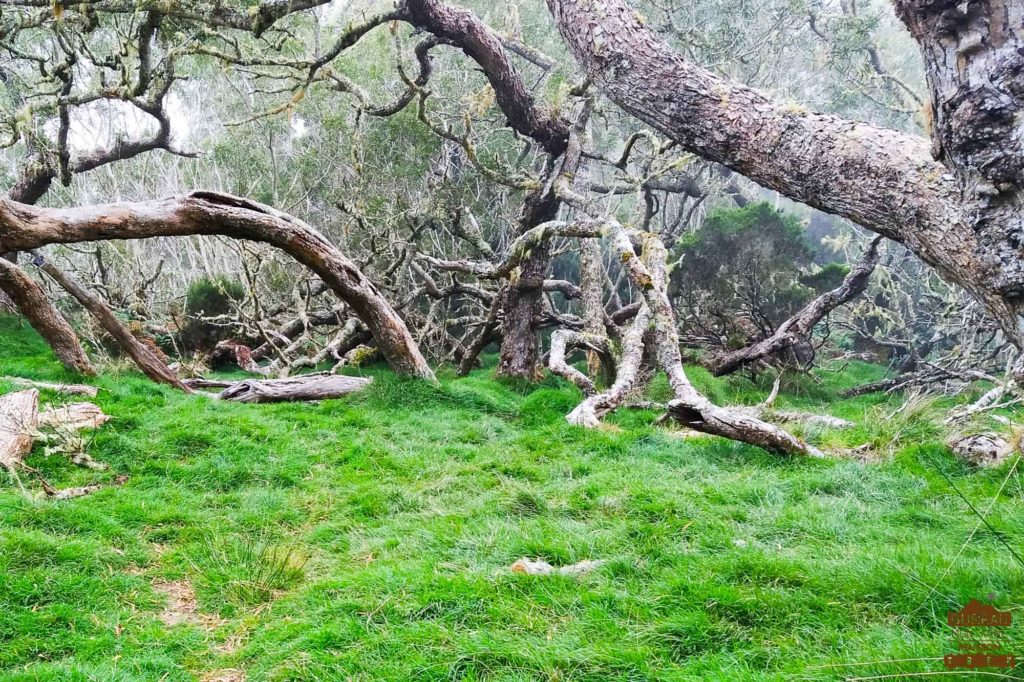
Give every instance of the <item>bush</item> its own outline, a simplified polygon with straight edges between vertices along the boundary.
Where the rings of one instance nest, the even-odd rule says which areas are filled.
[[[674,255],[682,260],[671,274],[674,294],[685,332],[728,347],[741,346],[754,339],[766,336],[816,294],[819,287],[831,282],[840,271],[831,268],[805,282],[806,268],[811,267],[813,253],[797,218],[777,210],[767,203],[759,202],[740,208],[718,210],[710,214],[701,227],[681,240]]]
[[[182,333],[182,342],[185,349],[190,351],[210,352],[219,342],[232,336],[230,327],[212,324],[204,319],[232,313],[237,303],[245,297],[245,286],[241,283],[222,275],[210,278],[205,277],[195,281],[188,288],[185,307],[186,323]]]

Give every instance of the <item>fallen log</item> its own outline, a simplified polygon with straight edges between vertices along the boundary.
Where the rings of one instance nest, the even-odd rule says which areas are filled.
[[[98,392],[97,387],[80,384],[58,384],[46,382],[30,380],[17,377],[3,377],[0,381],[8,382],[20,386],[45,390],[71,395],[81,395],[89,397],[96,397]]]
[[[202,378],[194,378],[184,380],[184,383],[192,389],[222,389],[230,387],[239,382],[236,381],[222,380],[214,380]]]
[[[0,399],[0,466],[13,473],[21,466],[24,458],[31,451],[38,424],[38,390],[30,389],[4,395]]]
[[[367,388],[373,379],[336,375],[311,375],[281,379],[259,380],[246,380],[232,384],[219,394],[218,399],[246,403],[300,402],[305,401],[316,401],[337,398]]]

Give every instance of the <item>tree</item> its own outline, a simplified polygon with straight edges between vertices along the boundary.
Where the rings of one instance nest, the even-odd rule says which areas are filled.
[[[933,117],[931,146],[922,138],[775,101],[751,88],[723,79],[696,65],[657,38],[638,13],[621,0],[601,0],[598,9],[583,0],[547,0],[549,8],[570,50],[599,87],[617,104],[694,153],[724,165],[767,187],[818,209],[847,217],[865,228],[902,243],[949,280],[958,283],[979,298],[1015,345],[1024,348],[1024,334],[1019,317],[1024,308],[1024,267],[1020,237],[1024,199],[1024,148],[1020,112],[1024,99],[1024,5],[988,0],[969,1],[897,0],[895,8],[924,53]]]

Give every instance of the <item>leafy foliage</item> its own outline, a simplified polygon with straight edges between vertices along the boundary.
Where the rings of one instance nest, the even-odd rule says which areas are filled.
[[[757,202],[742,208],[720,209],[710,214],[702,226],[682,239],[678,247],[679,264],[673,272],[673,285],[688,314],[684,322],[685,331],[721,339],[725,345],[742,345],[750,338],[769,334],[777,325],[795,312],[815,294],[815,290],[801,282],[804,268],[811,263],[812,253],[797,219],[774,208],[766,202]]]
[[[230,328],[210,321],[209,318],[231,314],[235,305],[245,297],[245,288],[241,283],[226,276],[222,275],[215,277],[204,277],[192,283],[187,290],[185,307],[186,323],[182,333],[183,344],[187,350],[207,352],[213,349],[217,343],[230,337]]]

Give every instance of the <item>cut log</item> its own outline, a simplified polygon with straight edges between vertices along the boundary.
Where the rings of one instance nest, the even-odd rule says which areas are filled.
[[[30,380],[17,377],[3,377],[0,381],[8,382],[20,386],[45,390],[71,395],[81,395],[89,397],[96,397],[98,392],[97,387],[80,384],[58,384],[46,382]]]
[[[0,466],[9,471],[14,472],[21,465],[24,458],[31,450],[34,440],[34,436],[38,423],[38,390],[30,389],[0,396]]]
[[[224,390],[218,397],[223,400],[247,403],[262,403],[315,401],[338,398],[366,388],[373,380],[366,378],[332,375],[316,375],[282,379],[260,380],[247,380],[235,383]]]

